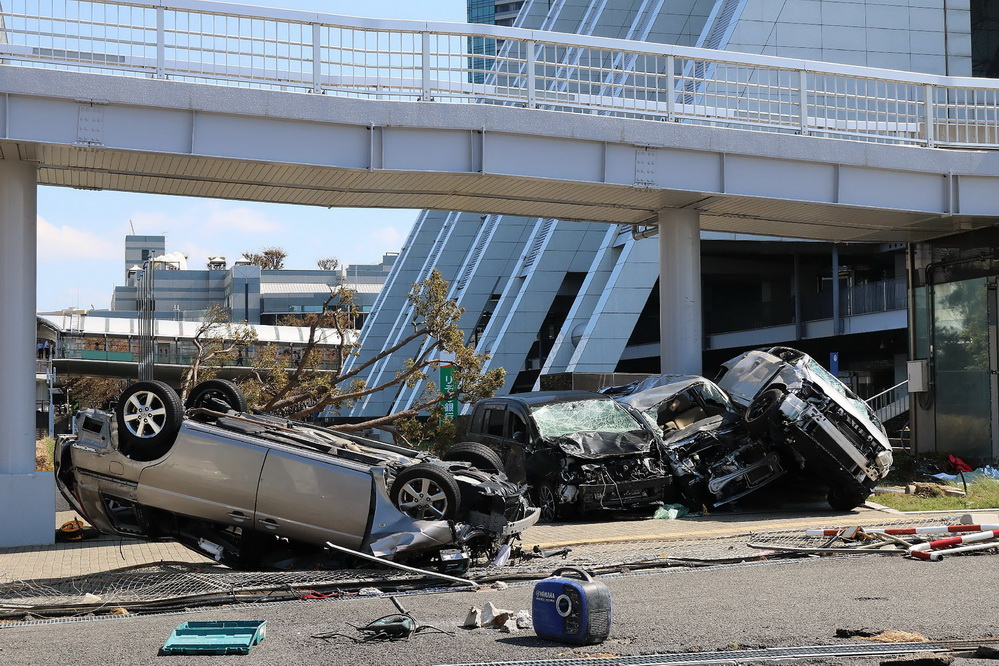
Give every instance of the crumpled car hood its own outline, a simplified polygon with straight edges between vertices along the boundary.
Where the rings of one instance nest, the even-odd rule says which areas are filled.
[[[595,459],[625,455],[631,455],[649,452],[655,440],[651,432],[637,430],[623,433],[615,433],[588,431],[574,433],[555,438],[547,438],[543,440],[548,445],[559,449],[569,456],[582,459]]]

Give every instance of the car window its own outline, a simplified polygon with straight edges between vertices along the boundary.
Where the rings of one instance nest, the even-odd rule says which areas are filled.
[[[499,437],[504,436],[504,423],[506,410],[494,408],[487,410],[486,416],[486,434]]]
[[[532,414],[541,437],[557,437],[578,432],[603,432],[620,433],[633,431],[642,427],[619,403],[609,400],[586,400],[555,403],[532,408]]]
[[[527,425],[524,419],[518,414],[508,410],[508,436],[522,443],[526,443],[527,439]]]
[[[712,383],[704,382],[700,382],[691,388],[699,395],[704,407],[708,413],[713,414],[722,413],[733,409],[730,401],[728,397],[719,387]]]

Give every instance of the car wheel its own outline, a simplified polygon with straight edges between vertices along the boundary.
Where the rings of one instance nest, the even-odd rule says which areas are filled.
[[[411,518],[421,520],[450,520],[458,514],[460,493],[457,481],[446,471],[434,465],[424,463],[408,467],[398,474],[391,487],[390,496],[393,502],[400,510]]]
[[[784,391],[779,388],[769,388],[754,399],[744,414],[743,423],[747,431],[753,435],[761,435],[768,429],[772,417],[779,409],[785,395]]]
[[[119,441],[127,446],[128,454],[133,458],[137,454],[147,459],[152,455],[165,453],[165,448],[171,444],[182,422],[183,410],[178,394],[168,385],[159,381],[140,381],[127,388],[121,395],[115,408]]]
[[[487,446],[479,443],[471,442],[463,442],[454,446],[442,455],[443,461],[450,461],[467,462],[482,471],[497,473],[504,473],[505,471],[503,463],[499,455]]]
[[[828,492],[827,500],[831,508],[837,511],[849,511],[859,506],[865,502],[868,495],[867,490],[842,486],[831,486]]]
[[[246,398],[242,391],[237,385],[230,381],[222,379],[211,379],[199,383],[192,389],[185,403],[186,409],[204,408],[216,411],[228,411],[245,412],[247,408]]]
[[[533,500],[540,510],[539,522],[548,522],[548,523],[556,521],[561,514],[559,498],[554,483],[547,481],[542,481],[532,487]]]

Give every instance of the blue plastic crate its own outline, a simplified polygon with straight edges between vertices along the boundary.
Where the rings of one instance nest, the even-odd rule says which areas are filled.
[[[264,639],[266,634],[266,621],[193,621],[180,624],[172,633],[161,650],[161,654],[247,654],[252,647]]]

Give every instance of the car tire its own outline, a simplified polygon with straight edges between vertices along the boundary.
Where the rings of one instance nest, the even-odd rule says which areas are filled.
[[[237,385],[230,381],[222,379],[210,379],[199,383],[192,389],[185,403],[186,409],[205,408],[217,411],[228,411],[245,412],[247,408],[247,402],[242,390]]]
[[[119,443],[123,445],[123,452],[130,457],[139,460],[151,460],[164,454],[172,444],[183,420],[183,409],[179,396],[169,385],[159,381],[151,380],[137,382],[129,387],[121,394],[115,407],[117,430]]]
[[[781,388],[770,388],[755,397],[743,416],[743,424],[746,430],[752,435],[762,435],[770,427],[772,418],[778,411],[786,393]]]
[[[456,517],[459,509],[460,491],[457,482],[449,472],[434,464],[422,463],[403,469],[396,477],[390,489],[390,496],[393,503],[397,508],[411,518],[419,520],[450,520]]]
[[[541,481],[532,485],[531,489],[532,499],[536,506],[540,509],[539,522],[548,523],[557,521],[563,513],[558,496],[556,487],[554,483],[550,481]]]
[[[863,504],[869,495],[865,488],[855,488],[844,486],[833,486],[828,489],[827,500],[831,508],[837,511],[849,511]]]
[[[465,462],[482,471],[501,474],[506,472],[501,458],[494,450],[483,444],[472,442],[462,442],[452,447],[442,455],[442,460],[449,461]]]

